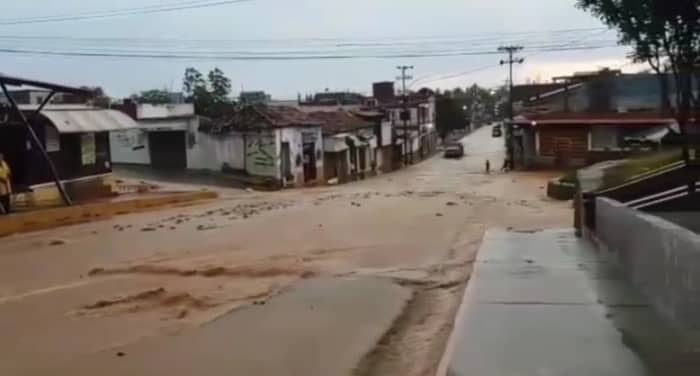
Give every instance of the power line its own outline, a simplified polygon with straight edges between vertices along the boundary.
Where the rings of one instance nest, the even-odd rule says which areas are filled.
[[[0,20],[0,26],[21,25],[28,24],[47,23],[99,19],[132,15],[140,15],[203,8],[215,7],[253,1],[256,0],[235,0],[203,1],[191,1],[168,4],[155,5],[146,7],[117,9],[106,11],[100,11],[80,13],[71,15],[64,15],[11,19]]]
[[[410,85],[410,88],[419,83],[423,83],[448,80],[455,78],[464,76],[475,73],[481,72],[486,70],[493,69],[500,66],[500,64],[492,64],[484,66],[452,74],[438,76],[434,77],[433,75],[424,76],[412,82]]]
[[[587,32],[610,32],[610,29],[597,27],[596,28],[559,29],[532,31],[497,32],[469,34],[444,34],[422,35],[388,36],[342,37],[309,37],[287,38],[264,38],[242,39],[198,39],[155,37],[84,37],[53,35],[0,35],[0,39],[33,40],[57,40],[80,41],[92,41],[100,43],[121,41],[130,42],[192,42],[205,43],[209,42],[232,43],[279,43],[302,42],[320,42],[333,44],[371,42],[376,41],[397,42],[426,41],[424,42],[455,41],[471,42],[483,40],[510,40],[503,37],[513,36],[530,38],[539,36],[554,35],[567,38],[564,34]],[[0,23],[7,22],[14,20],[0,20]]]
[[[110,46],[103,48],[98,48],[90,46],[64,46],[55,44],[48,47],[47,45],[27,46],[23,43],[22,47],[0,42],[0,49],[27,51],[46,50],[57,52],[67,52],[76,53],[80,52],[97,53],[129,54],[140,53],[178,55],[245,55],[264,56],[307,55],[311,56],[322,55],[375,55],[398,54],[441,54],[458,52],[460,53],[493,54],[495,47],[489,46],[485,49],[463,48],[446,48],[439,46],[400,47],[394,48],[338,48],[334,47],[322,48],[292,49],[287,48],[279,49],[246,49],[208,48],[202,47],[181,49],[176,46],[163,49],[156,46],[137,46],[125,49],[120,46]],[[548,51],[555,51],[563,48],[561,43],[530,45],[529,50]],[[615,41],[605,41],[601,43],[590,43],[567,47],[567,49],[576,48],[582,49],[587,48],[596,48],[614,45]]]
[[[170,60],[181,60],[185,59],[245,61],[254,60],[335,60],[368,59],[409,58],[421,58],[494,55],[500,53],[496,51],[483,50],[475,51],[465,51],[443,50],[427,52],[412,51],[388,53],[326,53],[321,51],[317,54],[297,54],[282,52],[267,54],[253,51],[230,54],[224,50],[219,54],[171,53],[167,51],[154,52],[146,51],[126,51],[118,53],[94,51],[71,51],[28,49],[0,48],[0,53],[16,55],[39,55],[54,56],[87,57],[131,58]],[[550,52],[590,50],[615,47],[621,47],[616,44],[614,45],[582,46],[576,47],[548,48],[536,49],[540,52]]]
[[[481,67],[460,72],[452,74],[438,76],[430,75],[424,76],[411,83],[412,86],[420,82],[431,82],[447,80],[483,71],[495,68],[502,64],[492,64]],[[552,49],[553,52],[559,48],[564,48],[571,47],[578,43],[581,43],[593,37],[604,33],[610,31],[610,29],[602,28],[597,28],[593,29],[588,29],[596,32],[577,39],[567,41],[567,42]],[[542,53],[552,51],[537,51],[524,57],[527,58]],[[530,45],[527,49],[529,50],[534,46]],[[431,77],[433,79],[426,80]]]

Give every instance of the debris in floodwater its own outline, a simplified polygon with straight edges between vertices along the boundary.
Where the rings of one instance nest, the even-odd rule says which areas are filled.
[[[523,229],[519,230],[515,230],[514,232],[518,233],[527,234],[533,234],[544,231],[541,229]]]
[[[105,269],[103,268],[93,268],[88,272],[88,276],[91,276],[99,274],[105,271]]]
[[[448,206],[454,206],[459,205],[455,202],[450,201],[445,204]]]
[[[444,215],[441,213],[436,213],[437,218],[438,217],[442,217]]]
[[[124,357],[126,354],[123,352],[117,352],[117,356],[120,357]]]
[[[65,243],[67,242],[61,239],[54,239],[56,240],[52,240],[49,244],[51,246],[55,246],[67,244]]]
[[[140,230],[143,232],[151,232],[156,231],[156,228],[150,227],[145,227]]]

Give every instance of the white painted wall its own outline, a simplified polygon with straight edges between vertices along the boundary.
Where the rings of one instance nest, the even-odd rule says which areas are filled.
[[[247,172],[252,175],[271,177],[281,179],[281,147],[279,143],[279,130],[269,130],[259,132],[248,132],[244,135],[239,135],[245,139],[245,153],[243,147],[243,143],[241,143],[240,155],[245,154],[244,166]]]
[[[292,173],[295,177],[294,182],[288,183],[300,184],[304,182],[303,177],[303,145],[305,141],[310,142],[314,142],[316,151],[316,164],[317,176],[321,181],[323,178],[323,139],[322,132],[320,127],[315,127],[311,128],[283,128],[279,130],[280,136],[278,150],[281,150],[281,142],[289,142],[290,146],[290,154]],[[281,156],[279,159],[279,171],[281,171]],[[297,163],[299,157],[302,163],[298,164]]]
[[[329,136],[324,136],[323,141],[323,146],[324,152],[341,152],[348,149],[348,146],[344,136],[328,135]]]
[[[388,146],[392,144],[392,132],[393,128],[391,122],[388,122],[384,121],[381,125],[381,133],[382,145],[379,146]]]
[[[139,104],[137,108],[137,119],[155,119],[172,118],[193,116],[195,114],[194,109],[194,104],[188,103],[183,104],[164,104],[160,105],[148,104]]]
[[[110,150],[113,163],[135,164],[150,165],[151,161],[148,138],[148,131],[186,131],[188,134],[196,136],[199,125],[199,119],[195,115],[189,118],[137,121],[139,128],[124,131],[114,132],[110,132]],[[197,168],[195,167],[190,167],[190,154],[193,153],[189,144],[187,148],[188,164],[188,168]]]
[[[241,134],[231,133],[220,135],[213,135],[201,132],[195,132],[195,139],[193,145],[188,145],[187,155],[188,165],[188,169],[197,169],[217,171],[221,171],[225,163],[232,169],[244,169],[243,154],[243,140]]]
[[[110,148],[111,158],[113,163],[138,164],[149,165],[151,162],[147,133],[140,129],[131,129],[129,130],[114,132],[110,132]]]
[[[427,103],[422,103],[409,108],[410,118],[406,125],[415,126],[419,125],[418,112],[418,107],[427,108],[427,113],[425,122],[430,123],[435,123],[436,115],[435,98],[430,98]],[[403,125],[403,121],[401,120],[401,116],[402,108],[393,108],[389,110],[390,112],[390,118],[394,125],[398,127]]]

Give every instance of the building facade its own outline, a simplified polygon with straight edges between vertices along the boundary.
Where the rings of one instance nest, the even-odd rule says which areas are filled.
[[[196,164],[197,152],[194,147],[193,141],[199,127],[199,117],[194,114],[194,104],[140,104],[127,100],[123,104],[113,106],[128,115],[137,122],[138,128],[110,133],[111,150],[114,162],[122,164],[148,165],[158,168],[182,169],[191,168]]]
[[[322,111],[310,113],[310,117],[322,124],[324,155],[324,177],[327,182],[336,183],[343,183],[353,180],[362,179],[374,175],[379,171],[378,150],[378,140],[375,133],[375,123],[344,110]]]
[[[257,177],[280,187],[295,187],[319,184],[324,182],[323,155],[323,139],[320,122],[316,121],[303,112],[291,107],[273,107],[261,105],[252,105],[237,109],[227,118],[215,120],[207,124],[202,124],[194,139],[194,149],[199,157],[194,159],[192,168],[225,171]]]
[[[397,154],[410,163],[414,163],[430,156],[437,150],[439,138],[435,124],[436,118],[436,98],[431,92],[423,92],[410,95],[406,99],[406,104],[400,98],[390,104],[383,105],[386,110],[386,121],[391,125],[394,135],[394,142],[398,150]]]
[[[18,106],[30,120],[33,130],[52,162],[61,181],[70,195],[85,197],[80,190],[91,181],[96,186],[103,186],[104,180],[112,171],[112,164],[109,132],[133,129],[137,127],[134,121],[119,111],[97,108],[85,105],[48,105],[36,116],[37,104],[26,104]],[[5,119],[0,126],[0,150],[5,156],[13,172],[12,177],[13,191],[18,193],[18,199],[25,201],[59,201],[60,197],[55,187],[52,173],[44,161],[41,151],[36,147],[26,126],[9,114],[7,107],[1,107],[0,118]]]
[[[651,74],[623,74],[619,71],[604,70],[563,78],[565,83],[548,92],[540,92],[516,104],[517,113],[513,133],[514,159],[517,166],[525,168],[552,167],[578,167],[606,160],[622,158],[629,154],[658,149],[664,146],[663,142],[670,134],[678,131],[678,126],[672,116],[672,107],[675,102],[674,87],[671,76],[661,77]],[[663,89],[664,84],[670,90],[667,96]]]

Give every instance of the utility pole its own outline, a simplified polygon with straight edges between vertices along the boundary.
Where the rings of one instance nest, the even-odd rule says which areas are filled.
[[[408,165],[410,160],[412,162],[412,145],[409,145],[408,120],[409,115],[408,110],[408,98],[407,94],[406,81],[412,79],[413,77],[406,74],[406,70],[411,70],[415,67],[411,66],[396,66],[401,72],[401,76],[397,78],[402,81],[402,101],[403,107],[402,111],[401,118],[403,122],[403,140],[404,164]],[[409,160],[409,152],[411,157]]]
[[[499,61],[501,65],[509,64],[509,76],[508,83],[509,87],[508,96],[508,122],[506,125],[506,147],[507,159],[510,161],[512,169],[514,162],[514,148],[513,125],[514,116],[513,99],[513,64],[521,64],[524,62],[524,58],[518,58],[514,57],[514,54],[522,50],[523,46],[510,45],[512,46],[502,46],[498,48],[498,52],[503,52],[508,54],[508,59]]]

